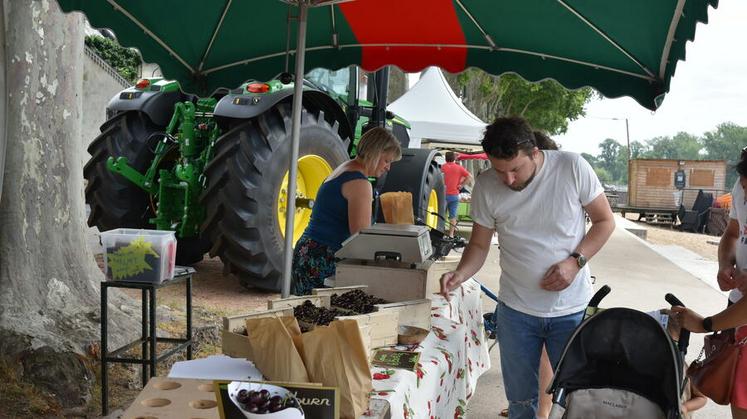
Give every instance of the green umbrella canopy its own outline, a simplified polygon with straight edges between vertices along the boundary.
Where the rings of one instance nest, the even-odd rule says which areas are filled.
[[[707,22],[708,6],[717,7],[717,0],[299,0],[57,0],[65,12],[84,11],[93,27],[112,29],[122,45],[138,48],[146,62],[158,63],[165,77],[178,80],[185,91],[206,95],[221,87],[235,88],[247,79],[268,80],[285,71],[303,74],[302,70],[320,67],[336,69],[355,64],[370,72],[386,65],[395,65],[406,71],[415,72],[433,64],[453,73],[474,66],[494,75],[513,72],[533,82],[551,77],[570,89],[591,86],[607,97],[630,96],[652,111],[660,105],[679,60],[684,58],[686,42],[693,39],[697,22]],[[293,102],[292,119],[293,129],[288,174],[288,196],[295,196],[300,136],[301,100]],[[289,295],[295,201],[288,199],[283,272],[283,297]],[[302,84],[294,85],[296,98],[302,96]],[[300,1],[311,8],[297,6]],[[303,52],[294,57],[296,49]]]
[[[717,7],[718,0],[636,0],[614,1],[589,0],[355,0],[342,2],[317,0],[310,2],[306,46],[306,69],[320,67],[338,69],[354,63],[369,71],[391,64],[413,73],[433,64],[451,72],[459,72],[469,67],[478,67],[492,74],[514,72],[531,81],[551,78],[572,89],[590,85],[607,97],[631,96],[643,106],[653,110],[660,105],[679,60],[684,59],[686,42],[694,38],[696,22],[707,22],[708,5]],[[286,51],[295,52],[296,29],[294,1],[260,0],[58,0],[64,12],[83,11],[94,27],[112,29],[121,45],[139,48],[145,62],[158,63],[165,77],[179,80],[186,91],[205,95],[220,87],[234,88],[247,79],[267,80],[286,70],[293,72],[293,58],[286,59]]]

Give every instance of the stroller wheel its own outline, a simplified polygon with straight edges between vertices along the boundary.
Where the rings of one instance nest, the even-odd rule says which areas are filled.
[[[484,323],[484,327],[487,340],[494,340],[493,344],[489,348],[489,350],[493,348],[497,342],[497,326],[495,322],[494,313],[486,313],[483,315]]]
[[[483,315],[485,331],[491,339],[495,339],[496,333],[496,325],[494,317],[494,313],[487,313]]]

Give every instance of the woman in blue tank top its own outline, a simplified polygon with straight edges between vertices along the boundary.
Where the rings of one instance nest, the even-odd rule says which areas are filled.
[[[401,159],[401,149],[398,141],[387,129],[378,127],[369,130],[361,137],[355,158],[342,164],[333,171],[319,189],[312,210],[311,219],[302,236],[295,245],[292,270],[292,292],[296,295],[305,295],[310,293],[313,288],[319,288],[323,286],[324,279],[335,274],[335,252],[340,249],[343,241],[353,234],[371,225],[373,192],[369,177],[379,177],[388,171],[392,162]]]

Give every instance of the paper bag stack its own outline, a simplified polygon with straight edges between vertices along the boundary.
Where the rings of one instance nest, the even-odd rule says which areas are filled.
[[[409,192],[387,192],[380,195],[380,201],[384,217],[386,223],[393,224],[414,224],[414,219],[412,198],[412,194]]]
[[[247,332],[254,357],[253,362],[269,381],[304,383],[310,382],[319,383],[325,386],[337,387],[340,395],[340,412],[342,418],[358,418],[368,409],[369,393],[373,388],[367,355],[357,322],[353,320],[335,320],[328,326],[318,326],[302,335],[296,318],[292,316],[246,319]]]

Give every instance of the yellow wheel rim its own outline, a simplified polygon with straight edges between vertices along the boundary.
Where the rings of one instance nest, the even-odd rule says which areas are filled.
[[[436,190],[432,189],[429,196],[427,208],[426,221],[425,219],[427,225],[432,228],[437,228],[439,219],[437,215],[439,211],[438,204],[438,196]]]
[[[307,155],[300,158],[298,162],[296,198],[305,198],[316,199],[319,188],[333,169],[325,159],[317,155]],[[288,172],[286,172],[283,178],[278,195],[277,209],[277,220],[281,233],[285,238],[286,221],[288,196]],[[296,243],[303,233],[310,220],[311,214],[311,209],[297,207],[295,211],[293,233],[293,243]]]

